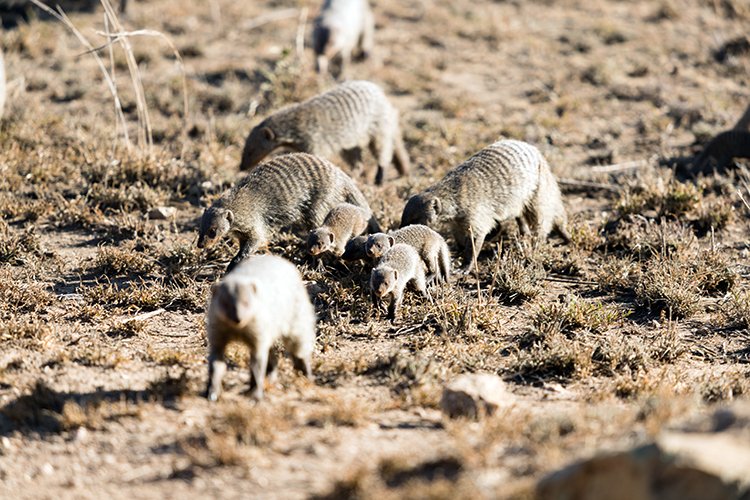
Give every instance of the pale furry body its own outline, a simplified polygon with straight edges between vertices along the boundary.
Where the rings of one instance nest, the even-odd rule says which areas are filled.
[[[322,226],[310,232],[307,241],[308,252],[312,255],[319,255],[328,251],[338,257],[344,254],[346,246],[349,240],[364,233],[368,228],[368,223],[372,216],[370,212],[360,207],[345,203],[333,208],[326,217]]]
[[[340,154],[354,170],[360,167],[363,148],[369,147],[377,163],[376,184],[382,184],[388,166],[393,162],[401,175],[405,175],[409,169],[409,159],[404,146],[399,125],[398,111],[392,106],[380,87],[373,83],[365,81],[350,81],[338,85],[326,92],[299,103],[283,108],[265,119],[251,131],[245,143],[240,166],[240,170],[249,170],[274,150],[284,147],[326,158]]]
[[[363,58],[367,58],[374,48],[374,31],[375,27],[374,18],[367,0],[325,0],[318,15],[314,21],[313,36],[313,47],[316,58],[316,70],[320,73],[327,73],[329,69],[329,62],[337,56],[341,61],[339,76],[346,76],[354,51],[358,49]]]
[[[553,229],[557,229],[565,240],[570,239],[566,229],[567,218],[558,185],[546,161],[536,147],[524,142],[513,140],[502,140],[484,148],[460,165],[449,171],[443,179],[431,187],[409,199],[402,214],[401,227],[413,224],[423,224],[434,228],[439,225],[447,224],[454,237],[456,244],[463,247],[465,270],[471,269],[488,234],[502,221],[516,219],[522,233],[528,233],[530,225],[539,238],[545,239]]]
[[[278,231],[284,228],[307,231],[320,226],[331,209],[342,203],[349,203],[371,213],[366,199],[349,176],[327,160],[303,153],[296,153],[275,157],[254,169],[241,182],[206,209],[202,217],[198,245],[201,248],[213,245],[226,234],[238,240],[239,251],[230,264],[228,270],[269,242]]]
[[[388,313],[388,319],[395,320],[403,300],[403,295],[407,284],[412,283],[417,290],[427,297],[426,285],[425,266],[415,248],[407,244],[397,243],[388,250],[380,259],[376,267],[371,271],[370,286],[374,304],[380,299],[389,298]]]
[[[274,344],[280,340],[292,358],[295,368],[309,378],[312,376],[311,359],[315,341],[315,314],[300,273],[293,264],[280,257],[268,255],[252,257],[244,261],[212,287],[212,294],[207,313],[207,326],[209,375],[206,396],[213,402],[219,397],[226,368],[225,349],[229,342],[238,341],[247,345],[250,351],[250,386],[252,397],[259,400],[263,397],[265,376],[274,377],[277,362]]]
[[[366,243],[365,249],[368,256],[374,259],[380,258],[394,245],[398,243],[408,244],[416,249],[426,266],[428,272],[427,281],[448,282],[450,275],[451,262],[448,245],[440,234],[424,225],[415,224],[387,233],[378,233],[370,235]]]

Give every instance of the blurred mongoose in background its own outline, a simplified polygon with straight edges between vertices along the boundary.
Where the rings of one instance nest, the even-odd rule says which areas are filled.
[[[6,98],[6,79],[4,57],[3,52],[0,48],[0,119],[4,114],[4,110]]]
[[[557,229],[565,241],[570,240],[566,228],[567,218],[558,185],[547,163],[537,148],[527,143],[514,140],[501,140],[483,149],[447,173],[441,181],[409,199],[402,213],[401,227],[413,224],[423,224],[433,228],[444,223],[449,226],[457,245],[463,246],[464,270],[469,272],[476,264],[476,258],[481,249],[487,235],[502,221],[516,219],[522,233],[528,233],[531,225],[539,238],[546,238],[553,229]]]
[[[427,281],[445,282],[449,281],[451,264],[449,248],[442,236],[427,226],[418,224],[410,225],[388,233],[378,233],[370,235],[367,240],[365,249],[368,256],[373,259],[379,258],[397,243],[405,243],[415,248],[418,252],[428,271]]]
[[[308,231],[320,226],[331,209],[342,203],[349,203],[371,213],[368,202],[349,176],[327,160],[306,153],[294,153],[276,157],[258,166],[233,188],[225,193],[206,210],[202,217],[198,242],[198,248],[210,247],[227,234],[238,240],[240,249],[229,265],[228,270],[232,269],[243,259],[268,243],[275,233],[284,228],[303,231]],[[378,226],[373,219],[373,228]]]
[[[694,171],[699,172],[707,172],[714,168],[723,168],[727,166],[733,158],[750,158],[750,132],[743,130],[728,130],[720,133],[713,138],[703,150],[694,163]]]
[[[327,158],[339,153],[353,169],[357,169],[361,162],[362,148],[369,147],[377,162],[376,184],[382,184],[387,168],[393,162],[401,175],[406,175],[410,168],[409,159],[404,146],[399,125],[398,111],[391,105],[384,93],[376,84],[365,81],[350,81],[338,85],[326,92],[300,103],[283,108],[265,119],[251,131],[245,143],[240,166],[240,170],[249,170],[277,148],[285,147]]]
[[[375,305],[387,295],[390,299],[387,318],[391,320],[395,320],[403,299],[404,290],[409,283],[413,284],[416,290],[427,296],[426,286],[425,267],[416,249],[408,244],[397,243],[388,250],[381,258],[376,267],[372,270],[370,280],[370,287]]]
[[[226,370],[225,351],[227,344],[232,341],[238,341],[246,344],[250,351],[250,384],[251,396],[258,400],[263,398],[265,377],[275,378],[277,363],[277,353],[274,344],[280,340],[291,357],[295,368],[310,379],[312,375],[311,360],[315,342],[316,316],[300,274],[292,263],[280,257],[268,255],[250,257],[212,286],[207,315],[208,361],[209,369],[206,396],[210,401],[216,401],[222,390],[222,380]]]
[[[350,239],[360,235],[368,229],[369,222],[372,217],[369,211],[354,205],[344,203],[333,208],[326,217],[322,226],[310,232],[307,241],[307,251],[314,256],[329,252],[338,257],[344,254],[346,246]]]
[[[325,0],[319,14],[314,21],[313,36],[313,47],[316,57],[316,70],[320,73],[327,73],[329,69],[329,62],[338,56],[340,60],[340,67],[339,76],[343,78],[347,75],[353,52],[358,49],[362,58],[366,58],[371,54],[374,44],[374,32],[375,26],[374,19],[367,0]]]

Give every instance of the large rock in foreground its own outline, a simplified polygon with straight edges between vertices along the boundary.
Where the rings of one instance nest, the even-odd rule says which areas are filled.
[[[598,456],[571,465],[544,478],[538,485],[537,494],[540,499],[571,499],[583,500],[605,498],[610,500],[625,499],[657,499],[692,500],[715,499],[750,499],[750,402],[717,412],[711,422],[676,431],[664,432],[652,443],[624,452]]]

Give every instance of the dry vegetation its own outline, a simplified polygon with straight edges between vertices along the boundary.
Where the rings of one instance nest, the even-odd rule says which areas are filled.
[[[119,43],[98,52],[113,76],[133,146],[126,147],[111,95],[96,60],[61,22],[34,17],[1,34],[10,89],[0,138],[0,496],[37,497],[56,491],[71,496],[161,497],[187,494],[297,498],[462,498],[527,496],[537,478],[574,458],[639,442],[683,416],[750,393],[750,298],[748,230],[748,176],[742,168],[694,178],[675,166],[718,131],[731,127],[750,102],[750,54],[745,43],[750,10],[742,0],[455,2],[431,0],[374,2],[378,42],[372,61],[352,67],[354,76],[381,83],[400,110],[414,176],[363,188],[383,225],[397,224],[404,200],[482,146],[502,136],[530,141],[542,150],[560,179],[571,218],[572,245],[518,240],[512,228],[481,253],[479,277],[463,276],[433,294],[433,304],[408,294],[399,323],[392,325],[368,302],[366,266],[305,258],[302,243],[293,235],[269,249],[294,261],[313,285],[320,320],[312,383],[296,377],[287,362],[261,406],[247,400],[247,362],[243,348],[230,349],[225,396],[213,407],[200,397],[206,374],[203,315],[209,287],[233,255],[230,242],[206,253],[195,248],[197,222],[203,208],[240,177],[237,168],[244,136],[261,115],[314,94],[332,82],[314,76],[311,52],[297,53],[299,12],[274,20],[266,15],[284,9],[309,8],[307,31],[318,4],[304,1],[146,0],[132,2],[122,28],[158,30],[180,51],[182,66],[163,37],[129,37],[133,62]],[[442,384],[458,373],[480,371],[500,374],[517,398],[512,406],[481,422],[449,421],[437,409]],[[104,44],[101,6],[90,12],[70,12],[70,20],[95,47]],[[144,104],[149,114],[154,147],[140,144]],[[153,221],[146,214],[162,205],[178,208],[175,218]],[[131,86],[134,61],[144,88],[142,100]],[[183,118],[183,67],[186,75],[189,115]],[[636,162],[638,167],[609,171],[598,166]]]

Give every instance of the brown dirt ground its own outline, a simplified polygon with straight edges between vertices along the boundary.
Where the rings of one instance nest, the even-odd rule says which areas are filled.
[[[405,199],[499,136],[526,140],[540,147],[561,180],[574,238],[570,246],[555,239],[539,246],[510,234],[482,252],[480,278],[459,277],[427,304],[408,296],[401,321],[391,326],[366,301],[367,267],[326,261],[325,270],[303,255],[298,239],[291,235],[270,249],[295,261],[316,288],[315,302],[320,318],[314,383],[297,378],[287,363],[262,404],[252,404],[243,392],[248,380],[244,349],[235,348],[221,401],[213,406],[200,397],[206,374],[203,316],[208,289],[232,256],[231,244],[207,253],[194,248],[201,209],[241,176],[236,169],[244,137],[261,115],[325,89],[332,81],[314,77],[310,50],[295,54],[299,14],[257,25],[267,13],[307,7],[306,38],[318,4],[304,1],[151,0],[132,3],[124,29],[156,29],[174,43],[184,60],[190,111],[186,128],[182,118],[182,71],[163,38],[131,38],[153,127],[154,147],[125,149],[110,95],[94,58],[60,22],[36,18],[2,33],[10,91],[1,133],[0,180],[0,497],[175,497],[206,494],[223,497],[302,498],[313,496],[448,498],[529,496],[536,479],[574,459],[639,443],[681,419],[750,392],[750,296],[748,292],[748,205],[748,176],[738,169],[697,178],[681,176],[670,159],[690,156],[714,134],[733,125],[750,101],[750,53],[746,45],[750,8],[741,0],[454,2],[433,0],[376,2],[377,46],[372,59],[355,65],[351,76],[381,83],[399,109],[414,172],[410,179],[390,179],[383,188],[363,186],[383,226],[396,225]],[[514,397],[500,413],[476,423],[442,417],[438,404],[442,384],[460,372],[494,372],[505,378]],[[108,68],[112,62],[131,140],[138,138],[138,111],[123,49],[101,52]],[[91,13],[71,12],[70,19],[95,46],[104,44],[102,8]],[[147,221],[147,210],[163,204],[179,209],[175,221]],[[640,166],[607,174],[595,166],[635,161]]]

